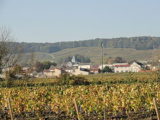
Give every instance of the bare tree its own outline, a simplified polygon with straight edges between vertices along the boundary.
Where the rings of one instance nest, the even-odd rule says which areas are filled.
[[[6,29],[2,27],[1,29],[0,27],[0,67],[2,70],[4,59],[7,55],[9,52],[9,50],[7,46],[9,46],[7,44],[10,40],[10,32]]]
[[[16,65],[18,61],[20,56],[21,56],[20,52],[18,52],[19,48],[20,48],[17,43],[13,42],[13,37],[12,39],[11,34],[9,30],[3,27],[1,27],[0,30],[0,73],[1,73],[3,68],[5,68],[6,69],[4,73],[5,77],[6,85],[8,87],[12,86],[12,82],[13,82],[12,78],[15,78],[15,74],[14,70],[15,66]]]
[[[5,27],[1,27],[0,30],[0,68],[2,71],[2,68],[8,68],[12,67],[16,65],[20,57],[22,56],[20,52],[19,52],[21,49],[21,47],[17,46],[19,45],[14,42],[13,41],[13,37],[11,36],[11,32],[7,29]]]

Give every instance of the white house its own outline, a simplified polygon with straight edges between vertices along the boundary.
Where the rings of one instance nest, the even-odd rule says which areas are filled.
[[[70,73],[73,75],[89,75],[89,71],[84,71],[80,69],[75,69]]]
[[[72,75],[87,75],[91,72],[89,72],[90,68],[90,65],[79,65],[75,67],[75,66],[65,68],[65,72],[66,72]]]
[[[126,64],[117,64],[113,65],[114,71],[115,73],[126,72],[130,72],[130,66],[127,62]]]
[[[130,65],[130,69],[132,69],[129,71],[134,72],[140,72],[142,69],[142,64],[135,62],[134,62]]]
[[[113,65],[114,67],[114,71],[115,73],[124,72],[140,72],[141,71],[143,66],[141,65],[143,64],[136,62],[131,63],[133,64],[123,63],[117,63]]]
[[[88,69],[88,71],[91,67],[91,65],[89,64],[79,64],[78,67],[78,69],[82,69],[80,68],[84,69]]]

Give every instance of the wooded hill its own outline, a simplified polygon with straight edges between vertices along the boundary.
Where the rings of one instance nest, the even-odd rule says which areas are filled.
[[[69,57],[77,55],[81,55],[87,58],[87,57],[90,58],[91,62],[94,63],[100,63],[101,61],[101,44],[103,41],[104,51],[104,60],[105,60],[110,57],[121,57],[127,60],[148,60],[159,59],[160,57],[160,37],[132,37],[130,38],[123,38],[103,39],[98,39],[79,41],[75,41],[51,43],[13,43],[13,47],[14,46],[18,45],[22,50],[24,54],[20,61],[22,62],[20,63],[30,63],[32,54],[30,53],[34,52],[35,60],[36,61],[54,61],[57,63],[63,63]]]
[[[35,52],[39,52],[52,53],[60,51],[64,49],[70,48],[85,47],[101,47],[101,42],[103,42],[104,49],[105,48],[130,48],[138,50],[144,50],[155,49],[159,49],[160,47],[160,37],[132,37],[128,38],[120,38],[104,39],[98,38],[89,40],[79,41],[60,42],[52,43],[24,43],[26,42],[20,43],[12,43],[15,45],[21,46],[21,47],[25,53],[34,51]]]

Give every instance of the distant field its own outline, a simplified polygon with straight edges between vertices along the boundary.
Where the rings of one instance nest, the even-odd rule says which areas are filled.
[[[69,57],[67,56],[72,56],[76,54],[84,55],[85,56],[90,57],[90,58],[93,64],[94,63],[99,64],[101,60],[101,48],[95,47],[81,47],[77,48],[70,48],[62,50],[58,52],[52,53],[46,53],[38,52],[34,53],[35,61],[37,60],[40,61],[44,61],[48,60],[58,62],[56,63],[63,62],[64,58]],[[159,57],[160,57],[160,51],[159,49],[155,50],[137,50],[129,48],[104,48],[104,60],[110,57],[118,57],[116,56],[122,57],[127,60],[150,60],[155,59]],[[31,54],[29,53],[27,53],[23,55],[22,54],[21,63],[30,63],[31,59]]]
[[[146,120],[152,118],[156,118],[155,110],[153,103],[153,98],[156,98],[157,102],[158,108],[160,107],[160,78],[159,74],[155,73],[128,73],[116,74],[103,74],[84,76],[91,84],[89,85],[56,85],[57,78],[49,79],[38,79],[20,80],[16,80],[12,82],[12,87],[8,88],[4,86],[5,82],[3,81],[0,82],[0,119],[10,119],[8,112],[9,110],[7,99],[10,98],[10,104],[12,108],[13,112],[13,116],[18,120],[24,119],[27,120],[43,119],[54,120],[52,119],[61,120],[69,120],[78,118],[82,120],[89,120],[120,119],[137,119]]]

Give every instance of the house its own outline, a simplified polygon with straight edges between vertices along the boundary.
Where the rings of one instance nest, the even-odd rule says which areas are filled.
[[[59,68],[50,68],[52,69],[44,70],[43,73],[47,78],[58,77],[63,73],[63,70]]]
[[[113,65],[114,69],[115,74],[116,73],[123,72],[140,72],[144,67],[142,63],[136,62],[131,63],[133,64],[123,63],[117,63]]]
[[[91,65],[86,63],[80,63],[76,62],[76,60],[75,56],[73,56],[71,62],[70,60],[67,64],[66,62],[66,66],[65,64],[63,67],[65,71],[66,72],[72,75],[88,75],[90,72]]]
[[[79,68],[71,67],[67,67],[69,68],[65,68],[65,72],[70,74],[73,75],[89,75],[90,72],[91,71],[85,68]]]
[[[67,64],[62,66],[68,67],[72,67],[73,65],[73,63],[72,62],[67,62],[69,63],[65,63]]]
[[[99,66],[100,65],[92,65],[90,68],[90,73],[95,74],[99,73],[99,69],[100,71]]]
[[[130,72],[130,65],[127,63],[123,64],[119,63],[118,64],[114,64],[113,67],[114,67],[114,71],[115,73],[126,72]]]
[[[85,65],[83,64],[79,65],[79,64],[75,64],[71,66],[67,66],[64,68],[65,72],[66,72],[72,75],[88,75],[90,72],[90,65],[85,64]]]
[[[145,66],[141,63],[137,62],[133,62],[130,66],[130,70],[131,68],[130,72],[140,72],[144,67]]]
[[[64,65],[63,64],[63,68],[65,65],[65,67],[70,68],[78,68],[79,64],[77,62],[73,62],[75,60],[70,61],[72,62],[68,62]],[[74,59],[73,57],[72,59]]]
[[[70,73],[73,75],[89,75],[90,71],[89,73],[89,70],[81,68],[82,69],[75,69]]]
[[[68,68],[70,67],[66,68],[65,67],[65,71],[70,74],[72,73],[74,69],[72,68]]]
[[[90,64],[79,64],[78,67],[78,69],[82,69],[80,68],[85,69],[86,69],[90,70],[91,66]]]
[[[89,75],[90,74],[90,70],[91,66],[90,64],[80,63],[82,64],[76,64],[79,65],[75,67],[74,65],[73,68],[71,72],[72,75]]]

